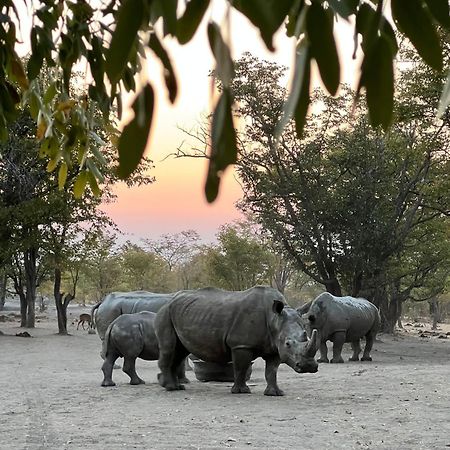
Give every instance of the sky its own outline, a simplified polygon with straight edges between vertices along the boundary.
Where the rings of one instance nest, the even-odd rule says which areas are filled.
[[[220,24],[223,20],[225,2],[215,1],[207,12],[203,21],[192,41],[181,47],[174,39],[166,38],[163,42],[170,55],[179,82],[179,94],[175,104],[170,105],[162,77],[162,68],[156,58],[150,57],[146,72],[155,89],[156,101],[151,134],[145,154],[153,161],[155,167],[149,173],[157,180],[148,186],[128,188],[123,182],[114,189],[118,201],[101,207],[115,222],[123,234],[122,239],[137,242],[144,238],[157,239],[163,234],[172,234],[191,229],[196,230],[205,242],[212,242],[221,226],[243,218],[235,205],[242,193],[232,168],[228,168],[222,180],[220,192],[215,202],[211,204],[207,203],[203,192],[207,165],[207,160],[168,157],[184,142],[184,148],[188,151],[190,142],[186,135],[178,128],[193,129],[213,108],[211,90],[211,80],[208,74],[214,67],[214,60],[207,41],[206,24],[212,18]],[[233,11],[231,15],[231,41],[232,57],[237,60],[246,50],[256,56],[291,68],[294,57],[295,41],[286,37],[283,25],[274,40],[276,50],[273,54],[266,49],[256,28],[240,13]],[[341,20],[335,31],[340,46],[342,78],[348,81],[353,79],[356,63],[351,62],[353,41],[350,27]],[[29,45],[24,38],[23,53],[29,52]],[[21,15],[28,16],[25,7],[20,3]],[[130,118],[130,114],[124,113],[124,124]],[[22,29],[27,35],[29,24]],[[344,48],[342,42],[349,45]]]
[[[166,90],[161,81],[161,67],[153,60],[149,65],[149,76],[157,91],[157,104],[151,136],[145,154],[154,162],[155,168],[150,172],[157,180],[149,186],[128,188],[123,184],[114,189],[118,197],[118,201],[103,208],[130,239],[150,238],[155,239],[166,233],[175,233],[189,229],[195,229],[205,242],[213,241],[221,225],[232,222],[243,217],[234,205],[241,196],[241,190],[232,168],[228,169],[223,178],[219,195],[216,201],[210,205],[206,202],[203,190],[206,174],[207,161],[198,159],[166,157],[184,142],[184,148],[188,151],[191,140],[178,128],[193,129],[211,109],[211,83],[207,73],[214,67],[213,58],[207,42],[205,20],[192,41],[183,47],[172,40],[165,41],[178,77],[180,91],[175,106],[168,102]],[[293,43],[284,40],[280,32],[278,50],[275,55],[267,51],[261,41],[257,30],[249,24],[243,16],[232,15],[232,29],[237,31],[238,38],[232,41],[233,57],[237,59],[247,50],[260,57],[288,65],[292,62]]]
[[[227,170],[222,180],[219,196],[213,204],[207,203],[203,192],[207,161],[196,159],[167,157],[184,141],[185,149],[189,149],[190,139],[178,128],[191,129],[211,110],[211,83],[207,73],[215,66],[206,35],[206,24],[211,15],[216,18],[216,11],[209,11],[192,41],[184,46],[180,46],[173,40],[167,39],[163,42],[167,47],[177,74],[180,88],[178,98],[174,106],[170,104],[161,77],[161,68],[153,57],[148,67],[148,75],[157,91],[157,103],[151,135],[145,155],[154,161],[155,168],[150,172],[157,180],[149,186],[129,188],[121,183],[115,190],[117,202],[102,207],[116,223],[126,238],[136,242],[143,238],[157,239],[163,234],[171,234],[190,229],[196,230],[205,242],[213,242],[220,226],[244,218],[235,206],[242,193],[232,168]],[[258,31],[246,18],[238,13],[233,13],[231,18],[232,40],[232,57],[237,60],[244,52],[249,51],[256,56],[290,67],[293,61],[294,41],[285,37],[283,25],[275,38],[276,51],[272,53],[265,48]],[[340,43],[342,74],[344,80],[352,80],[356,64],[351,62],[352,46],[343,47]],[[345,38],[340,41],[352,44],[351,29],[347,24],[339,23],[336,32]]]

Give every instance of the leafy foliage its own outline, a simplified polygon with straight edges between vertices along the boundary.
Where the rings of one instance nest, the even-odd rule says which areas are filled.
[[[164,38],[169,35],[185,45],[195,34],[212,0],[186,0],[182,8],[179,1],[112,0],[106,4],[64,0],[53,2],[42,0],[34,9],[30,36],[31,56],[25,68],[17,55],[16,48],[19,41],[17,26],[21,24],[21,12],[12,1],[3,2],[0,26],[0,41],[3,49],[0,67],[0,137],[7,138],[7,124],[17,117],[16,105],[20,102],[28,104],[37,123],[37,137],[41,144],[41,154],[50,160],[49,170],[59,169],[59,186],[65,185],[67,166],[76,158],[80,166],[75,193],[79,197],[88,185],[99,196],[100,171],[93,168],[102,163],[101,154],[91,146],[96,139],[97,120],[91,112],[100,108],[112,142],[118,141],[120,156],[119,177],[126,178],[134,171],[142,157],[153,120],[153,88],[146,82],[138,82],[149,47],[164,66],[166,84],[170,100],[176,101],[177,83],[170,57],[164,46]],[[296,118],[297,132],[301,135],[309,103],[309,76],[312,59],[317,62],[322,80],[330,93],[335,95],[340,79],[340,64],[333,32],[335,19],[354,20],[356,49],[360,48],[363,54],[358,91],[365,89],[372,126],[381,125],[385,131],[392,121],[393,101],[393,63],[397,50],[397,38],[384,13],[385,1],[344,0],[340,1],[304,0],[248,0],[228,2],[228,8],[244,15],[258,30],[268,50],[274,50],[273,36],[286,22],[286,32],[299,46],[291,93],[287,98],[283,123],[276,129],[279,135],[292,116]],[[223,86],[222,96],[214,107],[211,135],[215,137],[212,142],[206,189],[207,200],[213,201],[216,197],[223,169],[236,161],[237,148],[232,115],[233,99],[236,94],[229,86],[233,70],[228,43],[217,23],[210,22],[207,28],[210,45],[216,61],[215,71]],[[412,43],[426,63],[440,71],[443,67],[443,53],[437,33],[438,26],[448,29],[450,25],[449,7],[447,0],[392,0],[392,16],[397,27]],[[138,92],[137,101],[141,106],[121,136],[110,117],[116,111],[121,117],[123,92]],[[93,80],[85,97],[71,91],[71,79],[74,67],[81,61],[85,61]],[[45,92],[35,82],[45,64],[51,68],[53,82]],[[441,98],[440,115],[445,112],[449,99],[447,88]]]

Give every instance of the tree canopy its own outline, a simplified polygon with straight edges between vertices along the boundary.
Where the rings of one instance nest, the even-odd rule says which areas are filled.
[[[63,180],[66,165],[77,159],[80,163],[74,190],[79,197],[88,184],[95,194],[101,173],[97,168],[104,163],[102,154],[93,143],[99,142],[95,130],[98,120],[93,113],[96,107],[101,110],[111,140],[116,143],[119,155],[118,175],[125,179],[134,171],[142,157],[154,118],[155,90],[143,75],[146,57],[157,58],[164,68],[163,74],[170,100],[175,101],[178,89],[173,64],[165,46],[164,38],[173,36],[182,46],[190,41],[199,28],[209,6],[218,2],[211,0],[168,1],[164,0],[111,0],[107,3],[68,0],[25,2],[32,15],[30,36],[31,56],[25,68],[18,56],[17,47],[25,28],[23,17],[16,2],[8,0],[1,5],[0,38],[2,46],[0,70],[0,136],[6,138],[7,124],[17,116],[16,105],[20,102],[28,104],[36,123],[41,152],[50,160],[52,170],[58,169]],[[362,53],[357,93],[365,90],[372,126],[387,128],[392,120],[394,89],[394,61],[398,48],[397,38],[388,16],[385,0],[236,0],[225,2],[227,10],[245,15],[259,32],[268,50],[274,50],[273,39],[275,33],[284,25],[286,33],[297,45],[290,92],[284,102],[283,111],[274,133],[279,136],[291,117],[295,118],[298,134],[302,132],[310,100],[311,62],[317,63],[322,81],[331,95],[336,95],[339,85],[341,64],[336,48],[334,29],[335,19],[351,21],[354,25],[355,53]],[[216,22],[210,20],[207,25],[207,37],[216,62],[215,72],[224,87],[214,107],[211,125],[211,155],[205,190],[208,201],[216,199],[222,171],[237,160],[237,146],[232,114],[235,93],[231,84],[234,68],[227,36]],[[443,62],[443,53],[437,30],[440,26],[447,31],[450,26],[449,4],[447,0],[390,0],[392,18],[396,29],[414,45],[424,62],[439,72],[447,69]],[[120,134],[115,126],[114,115],[122,116],[122,94],[126,92],[138,92],[132,107],[135,116]],[[88,93],[80,95],[71,88],[71,74],[80,62],[85,63],[90,84]],[[44,91],[36,81],[44,65],[50,67],[53,81]],[[450,100],[450,78],[442,92],[438,114],[444,113]],[[231,33],[238,34],[239,30],[231,28]]]

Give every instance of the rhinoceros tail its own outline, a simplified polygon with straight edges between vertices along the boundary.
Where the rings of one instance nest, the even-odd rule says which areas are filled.
[[[103,347],[105,350],[105,360],[108,354],[109,348],[110,336],[112,328],[113,323],[109,324],[109,325],[105,334],[104,342]]]
[[[102,298],[102,300],[93,306],[91,310],[91,325],[90,325],[92,329],[94,329],[96,328],[95,317],[94,313],[97,308],[102,304],[103,300]]]

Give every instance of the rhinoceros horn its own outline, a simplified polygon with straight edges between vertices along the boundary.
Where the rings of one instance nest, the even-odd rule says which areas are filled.
[[[314,329],[306,347],[306,355],[312,357],[314,357],[319,347],[319,344],[318,333],[316,329]]]

